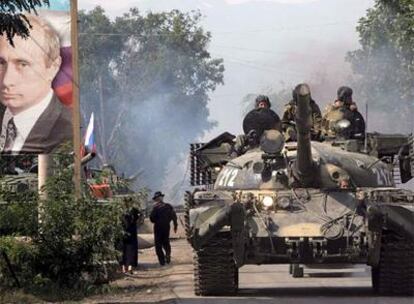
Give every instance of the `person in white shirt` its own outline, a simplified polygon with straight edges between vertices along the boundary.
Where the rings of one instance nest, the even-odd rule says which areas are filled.
[[[14,46],[10,44],[5,36],[0,36],[0,99],[1,103],[0,110],[1,123],[0,142],[0,152],[16,154],[21,153],[51,153],[64,142],[71,140],[72,134],[71,111],[60,102],[53,92],[52,88],[52,82],[60,68],[61,63],[59,38],[57,34],[50,26],[37,16],[26,15],[32,27],[28,40],[15,35],[13,40]]]

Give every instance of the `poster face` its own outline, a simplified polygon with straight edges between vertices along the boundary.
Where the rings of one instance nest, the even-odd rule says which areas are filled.
[[[50,1],[50,7],[45,7],[38,11],[38,15],[27,14],[26,16],[31,25],[28,40],[17,36],[13,38],[14,46],[10,45],[5,35],[0,36],[0,148],[1,154],[44,154],[56,152],[66,143],[72,141],[72,113],[71,109],[72,97],[72,68],[70,0]]]

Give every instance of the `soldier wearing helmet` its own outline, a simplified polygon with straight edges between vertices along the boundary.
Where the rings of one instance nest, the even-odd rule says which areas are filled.
[[[365,123],[364,119],[362,115],[358,110],[358,108],[352,97],[353,91],[350,87],[345,86],[341,86],[337,92],[337,98],[334,103],[326,108],[322,123],[324,131],[327,136],[335,136],[336,134],[333,128],[336,122],[342,119],[347,119],[351,124],[350,128],[347,132],[349,138],[363,138],[365,131]]]
[[[271,105],[270,101],[268,97],[264,95],[258,95],[255,100],[255,108],[247,113],[243,121],[243,128],[244,134],[237,136],[234,147],[234,151],[236,155],[241,155],[248,149],[258,145],[260,139],[264,131],[272,129],[277,130],[281,133],[281,123],[280,118],[274,111],[270,109]]]
[[[298,84],[292,92],[292,99],[286,106],[282,118],[282,127],[285,137],[286,141],[296,141],[296,134],[295,117],[297,101],[297,92],[299,88],[302,84]],[[320,109],[316,102],[311,98],[310,105],[311,109],[312,119],[311,134],[312,140],[318,140],[320,139],[322,123],[322,117]],[[309,87],[306,83],[305,85]]]
[[[270,109],[271,105],[270,101],[268,97],[264,95],[258,95],[255,100],[255,109],[263,108]]]

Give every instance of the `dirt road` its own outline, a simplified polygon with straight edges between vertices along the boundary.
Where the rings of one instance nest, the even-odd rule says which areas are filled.
[[[206,303],[233,304],[268,303],[293,304],[322,304],[326,303],[379,304],[393,303],[414,304],[414,298],[394,297],[376,297],[371,290],[370,272],[363,266],[347,269],[326,270],[314,269],[305,269],[305,278],[292,278],[288,273],[288,265],[245,266],[240,269],[240,290],[237,297],[227,298],[204,298],[196,297],[193,292],[192,251],[184,239],[172,241],[173,259],[171,265],[162,267],[158,266],[153,248],[149,248],[141,251],[139,257],[140,269],[133,275],[121,278],[112,283],[117,292],[110,295],[89,298],[84,301],[90,303],[144,303],[161,301],[167,303],[202,304]]]

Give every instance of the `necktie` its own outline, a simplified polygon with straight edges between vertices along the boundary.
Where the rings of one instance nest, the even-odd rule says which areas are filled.
[[[12,147],[13,149],[14,142],[16,138],[17,134],[17,129],[15,124],[13,118],[11,118],[8,123],[7,126],[6,138],[4,148],[3,150],[6,151],[11,151]]]

